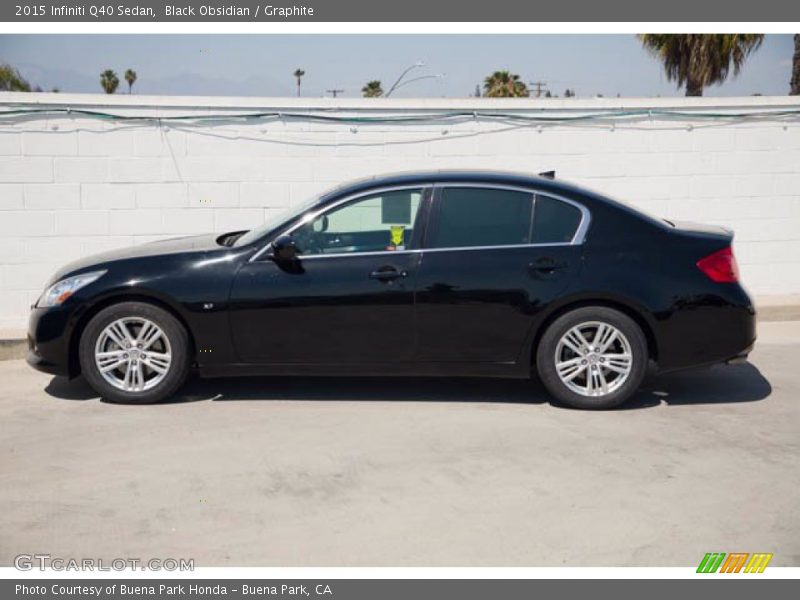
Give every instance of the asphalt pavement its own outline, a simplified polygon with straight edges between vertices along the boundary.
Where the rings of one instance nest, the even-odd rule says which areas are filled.
[[[174,403],[151,406],[118,406],[99,401],[82,380],[70,382],[35,372],[19,360],[0,361],[0,532],[0,565],[11,565],[16,554],[46,553],[67,558],[194,558],[196,566],[395,566],[695,566],[706,552],[773,552],[772,566],[800,566],[800,322],[761,323],[759,341],[749,363],[653,377],[628,406],[611,412],[585,412],[552,405],[538,383],[484,379],[270,378],[192,380]]]

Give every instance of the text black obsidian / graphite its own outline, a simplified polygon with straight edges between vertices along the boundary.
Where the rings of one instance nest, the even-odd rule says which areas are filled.
[[[278,6],[267,4],[255,7],[255,13],[250,6],[239,6],[234,4],[222,5],[204,5],[199,6],[187,5],[180,6],[176,5],[165,5],[163,14],[167,17],[204,17],[208,16],[215,17],[260,17],[259,13],[266,17],[282,17],[280,18],[307,16],[314,16],[314,8],[302,5]]]

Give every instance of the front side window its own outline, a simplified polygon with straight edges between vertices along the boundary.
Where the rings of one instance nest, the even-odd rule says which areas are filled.
[[[454,248],[488,246],[517,245],[530,243],[533,196],[531,192],[489,188],[448,187],[443,189],[439,200],[438,225],[432,233],[428,246],[435,248]]]
[[[337,207],[298,227],[293,233],[303,256],[329,254],[404,250],[411,242],[415,220],[422,198],[422,189],[409,189],[387,191],[363,197]]]

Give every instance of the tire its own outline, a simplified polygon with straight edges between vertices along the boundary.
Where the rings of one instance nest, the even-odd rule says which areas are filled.
[[[190,344],[187,331],[179,321],[168,312],[156,306],[141,302],[122,302],[103,309],[89,321],[81,336],[79,344],[79,358],[83,375],[92,388],[105,400],[115,403],[130,404],[152,404],[169,398],[184,384],[190,369]]]
[[[556,400],[571,407],[585,409],[609,409],[621,405],[637,391],[647,371],[648,355],[646,339],[640,327],[628,316],[611,308],[599,306],[589,306],[573,310],[557,318],[547,329],[541,339],[537,350],[536,363],[539,376],[543,384]]]

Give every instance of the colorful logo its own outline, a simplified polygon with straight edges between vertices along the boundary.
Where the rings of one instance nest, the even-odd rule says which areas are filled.
[[[773,556],[773,553],[706,553],[695,572],[700,573],[737,573],[741,572],[748,573],[763,573]]]

